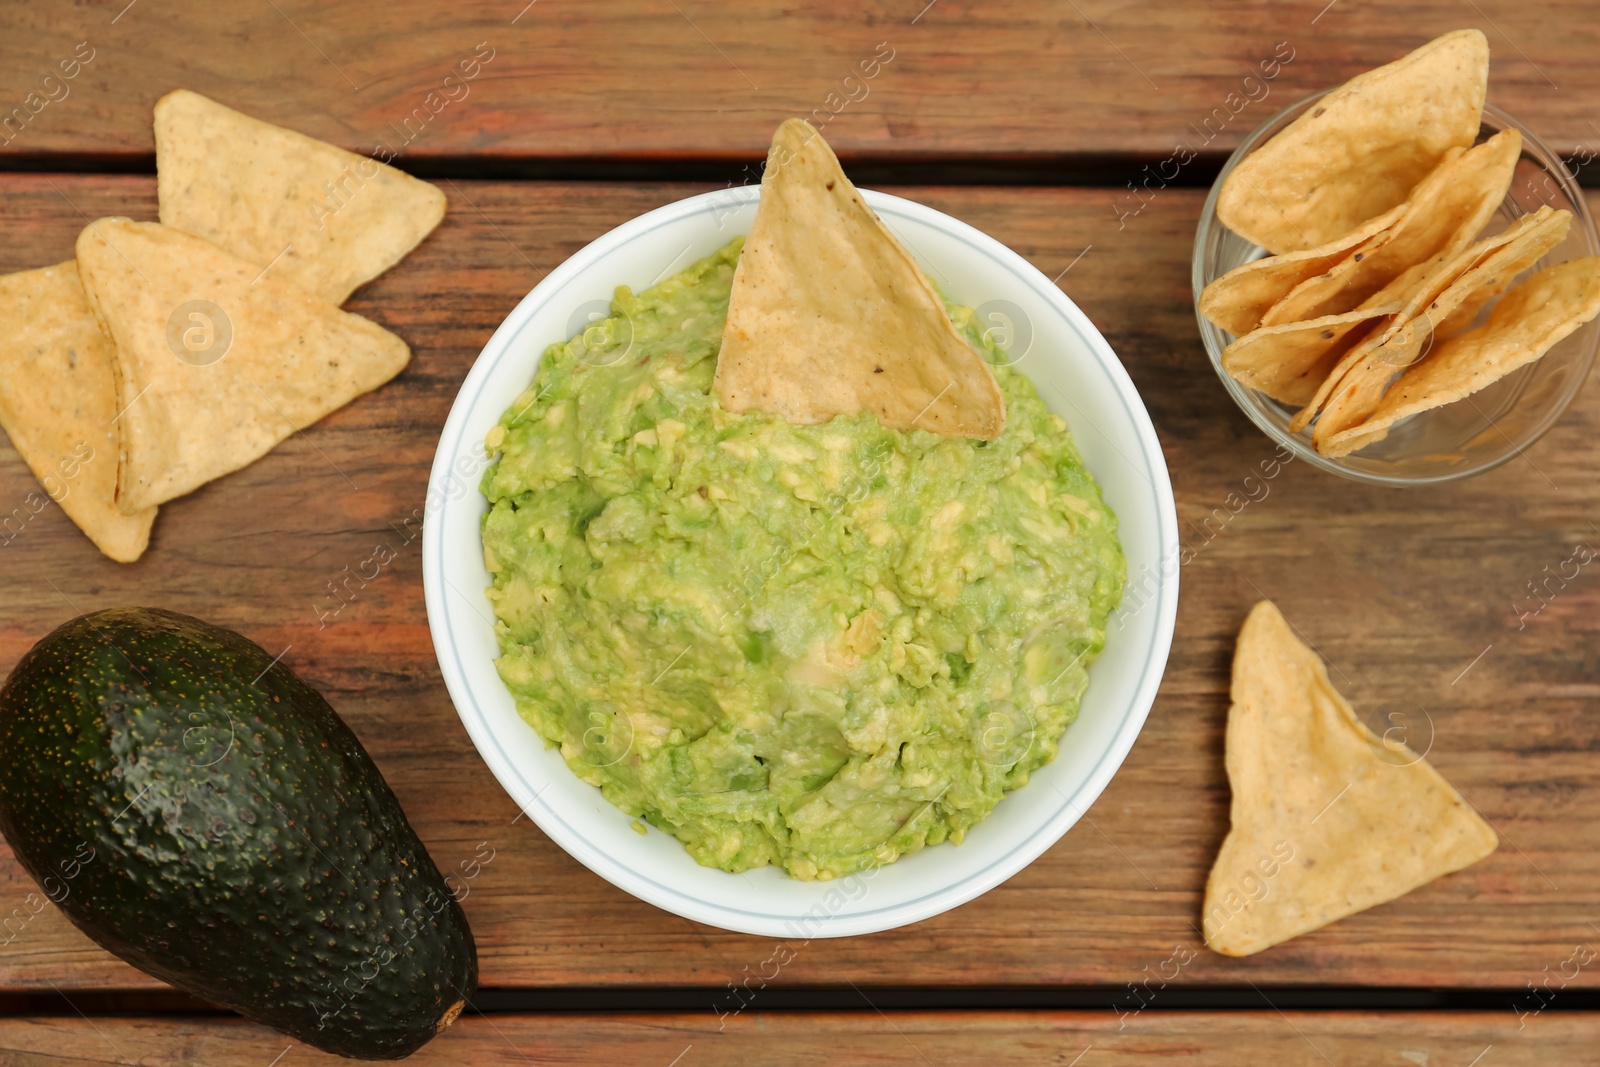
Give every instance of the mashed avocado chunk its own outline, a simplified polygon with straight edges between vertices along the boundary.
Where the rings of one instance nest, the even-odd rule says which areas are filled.
[[[617,808],[677,836],[698,862],[733,872],[775,863],[797,878],[835,878],[962,835],[1053,756],[1076,711],[1125,578],[1116,522],[1065,429],[1023,375],[1007,367],[969,309],[949,307],[953,322],[991,361],[1008,410],[1005,430],[994,442],[886,429],[869,413],[798,427],[766,413],[730,414],[711,389],[741,239],[640,294],[618,288],[609,317],[545,351],[535,379],[490,433],[483,542],[502,655],[496,665],[526,721]]]

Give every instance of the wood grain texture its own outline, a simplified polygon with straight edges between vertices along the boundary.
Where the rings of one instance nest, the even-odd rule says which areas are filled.
[[[790,985],[1101,984],[1118,988],[1179,966],[1174,984],[1359,984],[1520,988],[1552,979],[1577,946],[1600,943],[1600,722],[1593,710],[1600,693],[1600,572],[1588,567],[1537,616],[1518,621],[1528,582],[1600,537],[1593,443],[1600,431],[1600,392],[1592,388],[1527,456],[1473,480],[1428,490],[1395,491],[1347,483],[1292,462],[1234,515],[1226,501],[1274,450],[1231,404],[1198,343],[1187,278],[1200,193],[1167,189],[1119,225],[1107,190],[906,188],[894,190],[971,222],[1013,247],[1061,284],[1105,333],[1147,401],[1164,446],[1192,559],[1184,568],[1176,639],[1163,686],[1138,744],[1087,818],[1027,870],[974,903],[902,931],[800,945],[776,981]],[[451,210],[443,226],[398,268],[357,293],[350,305],[409,340],[416,359],[394,382],[287,441],[254,465],[162,508],[147,557],[130,567],[103,560],[54,507],[44,508],[1,550],[0,671],[74,612],[141,602],[196,614],[249,635],[325,693],[373,753],[442,869],[460,869],[485,841],[495,856],[471,882],[465,905],[479,942],[484,986],[695,985],[712,1001],[760,970],[777,943],[699,926],[632,899],[574,862],[518,814],[475,753],[442,687],[426,624],[414,523],[439,430],[462,377],[501,318],[543,274],[608,227],[698,189],[676,186],[445,183]],[[1252,602],[1270,596],[1331,662],[1337,682],[1369,724],[1386,731],[1389,711],[1412,715],[1411,741],[1496,825],[1505,843],[1490,859],[1401,899],[1246,960],[1227,960],[1199,948],[1201,886],[1228,819],[1222,744],[1232,639]],[[153,179],[11,175],[0,182],[0,271],[65,259],[86,216],[154,213]],[[143,987],[154,983],[95,947],[50,907],[7,932],[0,950],[0,988]],[[333,618],[327,585],[382,544],[397,557]],[[36,489],[14,450],[0,446],[0,516]],[[0,917],[26,906],[32,883],[0,849]],[[1594,985],[1594,966],[1569,981]]]
[[[332,5],[296,0],[244,5],[97,1],[70,6],[15,3],[0,6],[0,114],[26,106],[21,128],[5,132],[0,155],[151,153],[150,106],[171,88],[188,87],[265,119],[368,153],[381,142],[411,158],[761,157],[776,124],[789,115],[814,115],[841,154],[1006,156],[1135,153],[1158,161],[1183,142],[1198,151],[1226,152],[1280,106],[1392,59],[1445,31],[1476,25],[1488,34],[1494,57],[1490,96],[1563,151],[1600,145],[1591,103],[1600,89],[1600,25],[1586,0],[1417,0],[1399,5],[1360,0],[1216,0],[1138,4],[1107,0],[1049,5],[1021,0],[875,0],[849,4],[816,0],[718,5],[699,0],[618,0],[602,4],[518,0],[408,1]],[[83,41],[95,56],[63,89],[43,81]],[[444,79],[482,44],[494,55],[473,80],[446,86]],[[1294,57],[1271,82],[1245,83],[1274,54]],[[876,54],[894,57],[863,82],[859,65]]]
[[[616,1063],[656,1067],[783,1067],[838,1063],[876,1067],[969,1064],[1068,1067],[1180,1062],[1193,1067],[1235,1067],[1244,1063],[1369,1065],[1430,1064],[1436,1067],[1495,1067],[1590,1062],[1600,1035],[1600,1018],[1589,1014],[1552,1015],[1530,1021],[1521,1031],[1512,1013],[1405,1013],[1147,1012],[1119,1020],[1114,1014],[1057,1012],[878,1013],[868,1009],[848,1013],[752,1013],[723,1020],[698,1015],[468,1015],[405,1062],[416,1067],[471,1064],[484,1067]],[[209,1067],[263,1067],[268,1064],[346,1064],[259,1026],[236,1021],[28,1018],[0,1021],[0,1064],[62,1067],[119,1062],[154,1067],[170,1064],[205,1064]]]

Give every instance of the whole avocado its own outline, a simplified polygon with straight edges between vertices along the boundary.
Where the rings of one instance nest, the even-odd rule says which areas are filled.
[[[76,925],[108,950],[156,977],[334,1054],[370,1059],[397,1059],[418,1049],[457,1016],[477,984],[476,950],[466,918],[372,760],[326,700],[260,647],[234,632],[165,609],[127,608],[82,615],[46,636],[17,664],[0,695],[0,829],[20,861]]]

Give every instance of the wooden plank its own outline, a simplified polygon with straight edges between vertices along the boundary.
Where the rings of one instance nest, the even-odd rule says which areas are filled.
[[[14,3],[0,8],[0,113],[25,112],[1,140],[0,156],[80,153],[124,157],[151,153],[150,107],[160,95],[182,85],[252,113],[366,153],[381,144],[409,159],[735,156],[757,161],[778,121],[792,114],[814,115],[841,151],[905,158],[928,155],[1033,156],[1134,153],[1159,161],[1181,143],[1198,152],[1225,152],[1279,107],[1389,60],[1447,30],[1474,25],[1486,31],[1495,54],[1490,96],[1565,152],[1600,145],[1589,104],[1600,91],[1600,72],[1590,60],[1600,43],[1600,28],[1585,0],[1481,0],[1472,6],[1438,0],[1391,4],[1226,0],[1150,5],[1101,0],[1054,6],[1015,0],[873,0],[858,4],[765,0],[733,6],[694,1],[623,0],[602,5],[502,0],[440,4],[416,0],[327,5],[301,0],[246,6],[99,1],[65,10]],[[57,68],[86,42],[87,65],[64,83]]]
[[[1404,1063],[1457,1067],[1589,1062],[1600,1036],[1600,1018],[1588,1013],[1554,1014],[1520,1023],[1513,1013],[1394,1013],[1156,1012],[1120,1019],[1108,1012],[862,1012],[845,1013],[754,1013],[720,1020],[708,1015],[469,1015],[406,1061],[414,1066],[633,1063],[664,1067],[742,1067],[754,1063],[775,1067],[839,1062],[868,1065],[992,1064],[1100,1067],[1178,1061],[1194,1067],[1232,1067],[1247,1062],[1338,1064],[1342,1067]],[[261,1067],[266,1064],[348,1063],[258,1026],[228,1019],[15,1018],[0,1021],[0,1062],[68,1066],[116,1062],[149,1065],[202,1063],[216,1067]]]
[[[1354,485],[1291,462],[1274,480],[1244,484],[1274,450],[1231,404],[1200,349],[1190,305],[1188,257],[1200,194],[1167,189],[1120,229],[1106,190],[919,188],[896,190],[983,227],[1053,276],[1105,332],[1141,389],[1163,439],[1193,560],[1184,567],[1176,643],[1162,690],[1139,743],[1087,819],[1031,867],[983,899],[901,932],[797,945],[778,982],[793,984],[1131,984],[1181,965],[1173,982],[1233,986],[1276,983],[1482,986],[1518,989],[1556,973],[1578,945],[1600,940],[1600,769],[1596,641],[1600,578],[1586,568],[1540,615],[1518,623],[1527,584],[1597,535],[1593,442],[1600,433],[1600,391],[1590,390],[1527,458],[1461,484],[1404,492]],[[371,749],[442,867],[460,869],[485,841],[495,856],[471,883],[467,902],[488,986],[703,985],[710,1000],[761,971],[776,942],[711,930],[639,903],[575,863],[518,815],[475,754],[442,688],[426,627],[416,541],[405,542],[405,522],[421,505],[436,436],[462,376],[500,319],[538,278],[587,240],[629,217],[692,191],[688,187],[446,183],[452,210],[443,227],[398,269],[359,292],[351,305],[409,339],[417,358],[401,377],[241,471],[163,509],[146,559],[129,567],[103,560],[54,507],[44,509],[0,552],[7,597],[0,623],[0,671],[74,611],[145,602],[199,615],[249,634],[327,694]],[[1402,899],[1245,961],[1221,959],[1197,945],[1201,889],[1228,815],[1221,751],[1231,641],[1250,604],[1270,595],[1335,665],[1337,679],[1369,723],[1387,730],[1390,710],[1433,725],[1431,759],[1498,826],[1506,843],[1489,860]],[[154,212],[151,179],[11,175],[0,184],[0,270],[64,259],[85,214]],[[152,982],[99,950],[49,907],[0,948],[0,988],[137,987]],[[382,542],[397,558],[321,629],[327,583]],[[0,515],[23,503],[35,485],[13,451],[0,447]],[[32,884],[0,851],[0,916],[25,906]],[[1259,498],[1229,515],[1228,495]]]

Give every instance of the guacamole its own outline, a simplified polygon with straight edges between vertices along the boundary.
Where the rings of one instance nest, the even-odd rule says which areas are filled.
[[[610,316],[546,350],[534,381],[490,432],[483,544],[502,655],[496,664],[524,719],[614,806],[678,837],[698,862],[733,872],[774,863],[800,879],[836,878],[963,835],[1053,756],[1076,711],[1125,578],[1115,519],[1065,429],[1022,374],[1008,368],[968,308],[948,308],[957,329],[990,358],[1008,410],[1004,432],[994,441],[886,429],[869,413],[799,427],[764,413],[731,414],[720,406],[711,386],[741,239],[640,294],[618,288]]]

